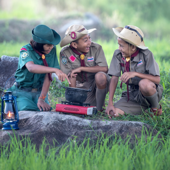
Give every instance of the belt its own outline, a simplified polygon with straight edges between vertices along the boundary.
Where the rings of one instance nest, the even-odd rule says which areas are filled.
[[[18,84],[20,83],[15,82],[14,84],[18,89],[23,90],[27,92],[36,92],[41,91],[37,88],[27,87],[22,87]]]

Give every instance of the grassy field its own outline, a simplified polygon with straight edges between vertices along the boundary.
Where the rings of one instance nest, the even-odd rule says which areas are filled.
[[[163,138],[161,142],[156,135],[153,139],[149,133],[147,140],[144,134],[141,139],[136,139],[136,143],[132,148],[125,140],[117,139],[112,139],[110,144],[109,137],[99,139],[97,144],[84,146],[83,142],[79,147],[75,141],[71,141],[69,145],[65,145],[61,147],[54,147],[50,146],[51,148],[47,153],[45,150],[46,145],[44,141],[39,151],[36,150],[36,146],[32,144],[28,138],[21,141],[17,141],[16,138],[12,138],[9,146],[3,147],[0,146],[0,169],[7,169],[11,170],[18,169],[36,169],[48,170],[55,169],[102,169],[121,169],[127,170],[131,169],[160,170],[169,169],[170,163],[169,164],[170,154],[170,135],[169,131],[170,127],[170,78],[169,62],[170,50],[167,41],[156,39],[152,41],[146,40],[145,43],[153,53],[157,62],[159,64],[161,76],[161,83],[164,88],[163,98],[162,98],[161,102],[163,109],[163,114],[162,116],[150,118],[147,114],[136,116],[127,115],[117,118],[113,118],[113,120],[133,121],[140,121],[148,124],[159,131]],[[20,49],[25,43],[5,43],[0,44],[0,56],[5,55],[18,57]],[[97,42],[102,45],[109,65],[111,61],[114,50],[118,47],[116,40],[105,42],[98,40]],[[50,88],[49,95],[51,104],[54,108],[58,100],[58,97],[64,96],[64,90],[60,90],[56,88],[55,82],[53,82]],[[92,117],[89,119],[97,119],[109,121],[108,117],[102,113]],[[119,99],[122,91],[119,87],[117,87],[114,101]],[[58,46],[57,50],[58,54],[60,50]],[[108,94],[107,96],[106,104],[107,106]]]
[[[109,137],[105,138],[101,137],[95,145],[89,143],[89,139],[84,140],[79,146],[75,141],[70,141],[69,145],[64,145],[61,147],[50,147],[48,153],[45,149],[48,145],[44,140],[38,153],[35,145],[31,144],[31,142],[28,138],[18,142],[14,136],[11,141],[9,145],[4,148],[0,147],[0,169],[17,170],[53,170],[57,169],[66,170],[92,170],[90,169],[99,170],[115,169],[118,170],[168,170],[170,165],[170,137],[166,140],[160,140],[156,135],[152,140],[152,137],[148,135],[147,139],[144,133],[140,139],[136,139],[136,144],[132,146],[128,144],[129,136],[126,141],[116,138]],[[86,147],[84,144],[86,141]]]
[[[147,139],[144,134],[140,139],[136,138],[136,143],[133,147],[126,142],[128,140],[123,140],[111,137],[98,139],[97,144],[83,146],[86,141],[88,144],[88,139],[78,146],[76,142],[71,140],[67,146],[66,144],[61,147],[55,147],[51,146],[48,152],[44,149],[49,145],[43,142],[39,151],[36,150],[36,146],[32,144],[29,138],[18,141],[15,137],[11,139],[9,145],[2,147],[0,144],[0,169],[17,170],[35,170],[39,169],[44,170],[62,169],[63,170],[68,169],[72,170],[82,169],[87,170],[91,169],[98,170],[108,169],[125,170],[168,170],[170,166],[170,107],[170,63],[169,59],[170,55],[169,40],[170,36],[169,31],[169,19],[170,11],[169,9],[170,1],[166,0],[162,1],[158,0],[153,1],[149,0],[104,0],[85,0],[74,0],[70,3],[66,0],[31,0],[27,1],[15,0],[0,0],[0,19],[3,20],[13,19],[42,20],[50,21],[51,19],[57,21],[65,18],[69,19],[77,18],[77,16],[84,16],[84,12],[91,12],[101,20],[103,25],[110,28],[117,26],[122,26],[130,24],[136,25],[142,29],[148,39],[145,40],[145,43],[153,53],[156,60],[160,68],[161,78],[161,83],[164,89],[163,96],[161,103],[163,110],[163,115],[158,117],[153,116],[153,119],[146,114],[137,116],[125,115],[118,118],[113,118],[113,120],[134,121],[140,121],[148,124],[157,130],[163,137],[161,141],[156,135],[153,139],[149,133]],[[21,43],[17,42],[5,43],[0,43],[0,56],[5,55],[18,57],[21,47],[29,42]],[[109,65],[111,61],[114,50],[118,48],[116,40],[113,34],[113,40],[109,42],[98,40],[97,42],[102,45]],[[57,89],[54,81],[50,88],[49,94],[50,98],[50,103],[54,108],[59,96],[64,96],[64,90]],[[106,115],[101,113],[90,118],[110,121]],[[114,101],[119,99],[122,91],[118,86],[116,90]],[[57,52],[58,54],[61,48],[58,45]],[[0,37],[4,33],[1,30]],[[107,105],[108,96],[107,94],[106,105]],[[6,3],[2,5],[2,1]],[[161,38],[156,40],[156,37]]]
[[[145,43],[147,47],[151,50],[154,55],[155,58],[158,63],[161,70],[165,70],[167,71],[169,70],[169,66],[170,50],[169,45],[168,45],[170,42],[169,40],[161,39],[163,40],[156,39],[152,40],[148,40],[146,39]],[[22,43],[14,42],[6,43],[8,42],[2,42],[4,43],[0,43],[0,57],[3,55],[19,57],[19,54],[21,47],[29,42]],[[114,52],[118,47],[117,41],[115,36],[113,34],[113,41],[106,42],[106,41],[99,40],[96,42],[103,46],[103,48],[109,67]],[[57,47],[57,52],[58,56],[61,49],[59,45]]]

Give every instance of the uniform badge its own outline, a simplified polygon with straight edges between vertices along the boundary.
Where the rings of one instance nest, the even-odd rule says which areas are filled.
[[[73,55],[68,58],[73,62],[76,60],[76,56],[75,58]]]
[[[126,62],[129,62],[131,58],[132,57],[126,57]]]
[[[63,55],[61,60],[64,65],[66,65],[66,64],[68,61],[68,59],[64,56]]]
[[[81,60],[84,60],[85,56],[84,54],[81,54],[80,57]]]
[[[142,60],[140,60],[137,65],[138,66],[143,64]]]
[[[75,32],[71,32],[70,36],[71,36],[72,39],[76,39],[77,36]]]
[[[23,51],[27,51],[27,49],[25,48],[21,48],[20,51],[25,50]]]
[[[21,58],[24,59],[29,56],[29,54],[26,50],[26,52],[24,52],[21,54]]]
[[[93,57],[89,57],[88,56],[87,61],[90,62],[94,61],[94,57],[92,56]]]

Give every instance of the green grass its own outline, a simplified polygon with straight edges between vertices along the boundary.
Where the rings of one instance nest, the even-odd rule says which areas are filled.
[[[36,149],[36,145],[32,144],[29,138],[24,138],[18,141],[15,136],[11,138],[10,144],[0,148],[0,169],[19,170],[26,170],[30,169],[35,170],[41,169],[42,170],[51,170],[60,169],[64,170],[67,169],[72,170],[81,169],[88,170],[92,169],[97,170],[109,169],[124,170],[136,169],[141,170],[160,170],[169,169],[170,163],[169,161],[170,157],[170,137],[166,140],[162,139],[161,141],[156,135],[153,139],[151,135],[146,136],[143,132],[141,138],[136,138],[136,143],[132,145],[129,144],[130,137],[127,137],[125,141],[118,137],[100,137],[95,144],[90,143],[90,139],[85,139],[82,143],[78,145],[75,138],[68,143],[60,147],[49,146],[50,148],[48,152],[46,151],[46,147],[48,147],[48,143],[44,140],[41,145],[38,152]]]
[[[18,43],[12,42],[7,42],[9,43],[6,42],[2,42],[4,43],[0,43],[0,57],[4,55],[10,56],[19,57],[21,47],[27,43],[20,43],[16,42]]]
[[[156,39],[150,40],[146,39],[145,43],[147,47],[151,50],[154,55],[155,59],[158,63],[161,70],[165,70],[167,71],[169,70],[169,66],[170,50],[169,45],[170,41],[165,39],[159,40],[160,39]],[[2,42],[4,43],[0,43],[0,57],[3,55],[20,57],[19,56],[19,54],[21,47],[30,42],[20,43],[16,42],[12,42],[6,43],[8,42]],[[108,42],[109,41],[105,41],[99,40],[95,42],[100,43],[98,44],[102,45],[107,61],[108,65],[110,66],[111,61],[114,51],[119,48],[118,47],[117,41],[115,36],[113,34],[113,40]],[[57,52],[58,56],[61,49],[59,45],[57,47]]]

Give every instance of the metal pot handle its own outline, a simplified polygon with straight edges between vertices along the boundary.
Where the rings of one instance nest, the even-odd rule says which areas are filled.
[[[86,89],[76,88],[74,89],[86,91],[87,92],[91,92],[92,90],[92,88]],[[67,89],[67,88],[71,88],[72,87],[67,87],[63,85],[61,85],[61,87]]]

